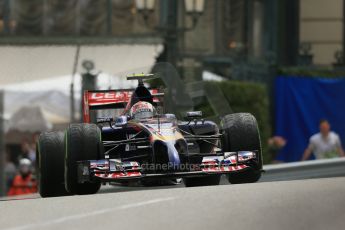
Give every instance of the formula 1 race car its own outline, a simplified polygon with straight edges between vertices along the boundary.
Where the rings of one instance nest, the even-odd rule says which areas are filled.
[[[85,91],[83,101],[83,115],[84,123],[78,124],[70,124],[65,132],[51,132],[41,134],[37,146],[37,171],[39,183],[39,191],[42,197],[59,196],[75,194],[92,194],[97,192],[102,184],[109,182],[123,184],[135,181],[144,185],[160,180],[175,180],[181,177],[187,187],[194,186],[219,185],[221,175],[225,174],[230,183],[250,183],[258,181],[262,172],[262,158],[260,138],[256,119],[253,115],[246,113],[239,113],[227,115],[223,117],[219,128],[214,122],[203,119],[200,111],[187,112],[185,121],[178,121],[174,114],[159,112],[164,110],[163,95],[158,89],[150,89],[144,86],[143,81],[154,77],[153,73],[127,76],[127,80],[138,80],[139,84],[135,90],[127,90]],[[112,111],[114,115],[121,110],[116,116],[99,117],[96,121],[92,117],[101,110]]]

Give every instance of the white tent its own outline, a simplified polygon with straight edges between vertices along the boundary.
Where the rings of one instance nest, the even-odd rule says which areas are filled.
[[[5,115],[5,119],[8,120],[16,113],[21,109],[25,107],[36,107],[40,108],[45,115],[48,120],[53,123],[61,123],[68,122],[69,118],[69,96],[59,91],[56,90],[52,91],[33,92],[13,91],[5,91],[5,101],[4,105]]]
[[[16,113],[14,113],[10,120],[9,120],[7,129],[11,131],[28,132],[34,133],[35,132],[41,132],[48,131],[52,128],[52,124],[47,120],[42,111],[40,107],[34,106],[36,107],[30,106],[24,106],[19,109]]]
[[[224,81],[227,79],[225,78],[224,77],[208,71],[203,71],[202,75],[202,79],[205,81],[215,81],[219,82]]]

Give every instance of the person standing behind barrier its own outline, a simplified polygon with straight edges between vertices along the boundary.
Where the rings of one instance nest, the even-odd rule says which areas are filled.
[[[345,156],[344,150],[343,150],[339,136],[339,135],[332,131],[331,130],[330,124],[327,120],[323,119],[324,120],[321,120],[319,124],[320,132],[316,134],[315,134],[310,138],[308,147],[305,151],[301,160],[303,161],[309,159],[310,155],[314,153],[316,159],[320,159],[333,158],[338,156],[343,157]]]
[[[25,158],[24,158],[20,160],[19,167],[19,172],[15,177],[13,181],[12,185],[8,193],[8,196],[22,195],[36,193],[37,191],[37,185],[36,181],[33,177],[32,172],[32,165],[30,160]]]

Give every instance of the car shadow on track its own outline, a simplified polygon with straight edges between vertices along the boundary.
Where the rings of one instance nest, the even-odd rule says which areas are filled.
[[[125,192],[138,191],[151,190],[164,189],[168,189],[185,188],[185,186],[183,182],[179,183],[181,184],[173,185],[168,185],[148,186],[143,186],[139,184],[125,185],[109,185],[103,186],[99,192],[97,193],[104,193]],[[224,176],[221,180],[220,183],[220,185],[229,185],[229,183]]]

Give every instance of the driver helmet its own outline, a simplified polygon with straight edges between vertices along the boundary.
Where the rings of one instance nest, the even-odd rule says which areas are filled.
[[[32,165],[30,160],[25,158],[24,158],[19,161],[19,171],[21,175],[25,176],[31,173],[31,167]]]
[[[142,101],[138,101],[140,102],[135,103],[130,110],[130,116],[134,119],[138,120],[151,118],[155,116],[156,112],[156,111],[153,105],[148,102]]]

